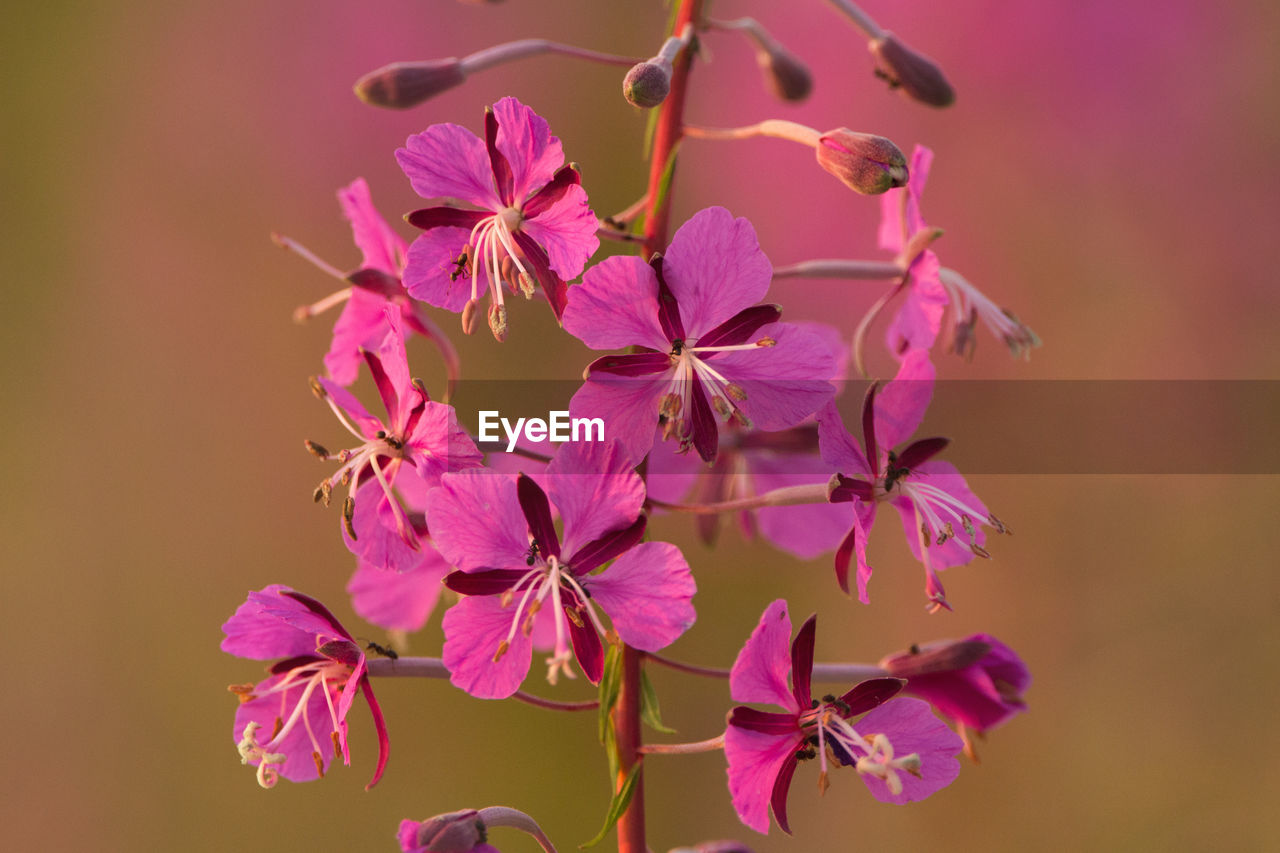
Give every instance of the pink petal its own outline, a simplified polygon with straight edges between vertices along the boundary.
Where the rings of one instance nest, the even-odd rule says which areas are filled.
[[[960,765],[954,756],[963,748],[963,741],[933,714],[928,703],[910,698],[895,698],[868,713],[854,724],[854,728],[865,738],[877,733],[887,735],[897,758],[917,752],[921,759],[921,778],[899,771],[898,775],[903,784],[902,792],[894,796],[882,780],[863,774],[861,778],[876,799],[885,802],[901,804],[924,799],[952,782],[959,775]]]
[[[396,159],[417,193],[424,198],[456,198],[492,211],[500,210],[502,205],[497,195],[491,165],[483,141],[461,126],[446,123],[433,125],[422,132],[408,138],[406,147],[395,150]]]
[[[805,505],[761,508],[757,514],[761,534],[774,545],[803,559],[810,559],[836,548],[849,526],[848,507],[842,504],[811,504]],[[825,483],[830,479],[831,469],[812,454],[785,454],[755,450],[747,452],[755,492],[760,493],[795,485]]]
[[[411,297],[452,312],[460,312],[471,296],[471,276],[460,274],[453,278],[458,269],[455,263],[467,241],[470,233],[466,228],[438,227],[420,234],[409,247],[404,275],[404,284]],[[477,288],[482,296],[487,286],[483,271],[479,271]]]
[[[458,423],[456,411],[451,405],[427,401],[412,433],[406,439],[409,457],[419,478],[430,488],[434,488],[443,474],[479,467],[483,462],[483,455],[475,445],[467,431]]]
[[[411,546],[399,532],[389,503],[379,483],[374,479],[362,484],[356,492],[352,526],[357,534],[354,540],[348,532],[345,523],[339,522],[344,542],[349,550],[358,558],[380,569],[397,572],[408,571],[415,566],[420,558],[420,550]],[[405,472],[413,477],[412,472]]]
[[[285,763],[275,766],[282,777],[294,782],[306,782],[320,778],[312,753],[318,753],[323,767],[327,770],[335,756],[330,732],[335,731],[323,688],[315,689],[307,701],[303,711],[317,740],[313,742],[301,720],[278,742],[268,742],[277,720],[285,721],[301,699],[305,681],[276,694],[262,695],[286,676],[282,674],[272,676],[256,685],[257,698],[241,703],[237,708],[233,725],[233,742],[238,744],[243,738],[245,729],[250,722],[256,722],[261,726],[257,734],[258,741],[269,753],[283,753],[286,757]],[[258,762],[250,762],[251,766],[257,766]],[[336,706],[338,697],[332,697]]]
[[[354,383],[364,362],[360,349],[375,349],[386,332],[385,307],[391,303],[383,297],[362,288],[354,287],[335,324],[330,348],[324,359],[325,368],[332,380],[341,385],[348,386]]]
[[[346,389],[337,383],[322,377],[316,379],[341,410],[348,416],[367,439],[373,439],[377,432],[384,429],[383,422],[369,413],[359,401]]]
[[[639,462],[651,448],[656,434],[659,399],[670,383],[669,374],[656,374],[649,377],[626,378],[614,376],[594,376],[588,379],[571,399],[569,410],[572,417],[599,417],[604,419],[604,435],[607,441],[618,441],[626,458],[634,464]]]
[[[452,569],[434,548],[424,543],[420,550],[418,564],[403,572],[386,571],[361,560],[345,589],[351,596],[354,610],[362,618],[370,623],[389,630],[416,631],[423,627],[433,610],[442,589],[441,579]]]
[[[854,439],[846,428],[838,407],[832,402],[821,409],[817,414],[819,430],[819,445],[821,457],[834,471],[850,476],[860,475],[868,478],[872,477],[873,473],[859,443]]]
[[[902,305],[886,331],[886,343],[891,353],[900,358],[910,351],[931,349],[937,339],[945,310],[951,300],[941,282],[937,256],[930,250],[924,250],[909,269],[910,283]]]
[[[789,684],[791,669],[790,643],[791,639],[791,624],[785,599],[778,599],[768,605],[755,629],[738,655],[730,674],[731,697],[734,701],[776,704],[794,712],[799,711]]]
[[[896,377],[881,388],[875,400],[874,417],[877,444],[883,449],[893,448],[903,443],[916,431],[928,408],[932,396],[935,372],[926,350],[910,352],[901,363]]]
[[[582,547],[609,531],[629,525],[639,516],[645,497],[644,484],[634,470],[633,464],[615,441],[599,442],[570,442],[562,445],[549,465],[545,477],[549,497],[564,519],[562,553],[570,558]]]
[[[444,474],[440,487],[427,496],[427,516],[432,536],[440,552],[450,564],[462,570],[519,567],[525,565],[525,555],[529,549],[528,526],[518,501],[515,478],[478,469],[463,472]]]
[[[532,643],[520,628],[516,630],[508,649],[496,663],[493,659],[502,642],[507,639],[519,599],[503,608],[499,596],[468,596],[447,611],[443,620],[445,639],[442,652],[443,663],[451,674],[451,683],[478,698],[506,698],[517,690],[527,674],[532,661]]]
[[[317,636],[335,637],[340,631],[326,619],[295,599],[281,593],[293,591],[285,585],[272,584],[259,591],[250,591],[246,600],[222,627],[225,637],[220,646],[223,652],[259,661],[315,653]]]
[[[746,392],[746,399],[738,405],[758,429],[774,431],[794,426],[815,413],[834,397],[837,362],[827,339],[812,330],[785,323],[776,323],[763,326],[760,333],[776,340],[776,346],[724,353],[707,359],[707,363]]]
[[[578,579],[608,616],[623,642],[645,651],[657,651],[669,645],[694,623],[696,616],[691,600],[696,591],[696,585],[687,563],[677,547],[666,542],[645,542],[627,551],[602,573]]]
[[[769,829],[769,807],[775,781],[788,761],[794,758],[794,753],[800,741],[795,735],[772,735],[728,725],[725,735],[724,750],[728,765],[728,783],[734,808],[742,822],[747,826],[765,835]]]
[[[563,317],[564,328],[591,348],[600,350],[617,349],[633,345],[647,346],[660,352],[667,352],[672,346],[658,325],[657,280],[651,266],[634,256],[613,256],[600,262],[587,271],[582,283],[569,289],[568,304]]]
[[[529,108],[513,97],[505,97],[494,105],[493,111],[498,123],[496,146],[509,162],[513,179],[514,197],[518,206],[534,192],[549,183],[565,160],[560,140],[550,134],[548,123]]]
[[[678,302],[685,329],[689,337],[696,338],[744,309],[761,301],[767,292],[772,276],[772,267],[760,247],[754,229],[746,219],[733,217],[729,211],[721,207],[710,207],[698,212],[677,230],[665,255],[664,272],[667,282]]]
[[[878,235],[879,247],[896,253],[902,250],[907,239],[926,226],[920,210],[920,199],[929,173],[933,155],[931,149],[918,145],[914,148],[909,168],[909,181],[906,187],[891,189],[881,196],[881,219]]]
[[[399,236],[373,206],[368,186],[363,178],[358,178],[348,186],[338,191],[338,198],[344,214],[351,224],[355,243],[363,255],[362,267],[377,269],[399,278],[406,246],[404,239]]]
[[[567,188],[560,200],[537,216],[523,221],[519,228],[546,250],[550,267],[565,281],[571,281],[581,274],[587,261],[599,247],[597,218],[588,205],[587,193],[579,185]]]

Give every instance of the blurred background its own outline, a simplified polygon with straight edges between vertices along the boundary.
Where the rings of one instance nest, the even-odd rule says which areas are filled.
[[[233,749],[231,683],[256,680],[261,665],[220,654],[220,626],[252,589],[283,582],[326,601],[358,636],[386,639],[354,616],[343,590],[353,562],[338,540],[338,510],[313,506],[310,490],[329,470],[304,453],[301,440],[340,441],[338,426],[306,388],[327,346],[330,318],[294,326],[290,311],[331,291],[335,283],[267,239],[280,230],[344,270],[359,262],[333,193],[359,175],[392,221],[419,204],[391,155],[408,135],[443,120],[480,130],[483,106],[511,93],[545,116],[581,170],[596,213],[619,211],[644,192],[643,115],[619,97],[622,70],[547,56],[490,71],[408,113],[373,110],[350,94],[356,77],[389,61],[462,55],[501,41],[536,35],[643,58],[659,48],[666,14],[661,3],[510,2],[474,6],[443,0],[46,3],[0,11],[4,79],[2,256],[9,271],[0,323],[10,488],[5,497],[3,627],[10,656],[0,811],[6,850],[393,850],[398,820],[499,803],[528,810],[566,851],[597,832],[609,795],[593,718],[470,699],[441,681],[377,683],[391,730],[392,762],[378,789],[364,793],[376,750],[363,702],[352,712],[352,763],[319,782],[261,791]],[[826,556],[806,563],[730,534],[711,551],[679,519],[657,519],[652,533],[681,545],[697,576],[699,621],[671,654],[726,667],[770,600],[786,596],[797,619],[819,612],[818,658],[871,661],[913,642],[988,631],[1022,652],[1034,674],[1027,713],[993,735],[951,788],[910,808],[880,805],[847,773],[820,800],[812,774],[799,773],[790,798],[795,839],[742,828],[728,803],[722,755],[651,758],[647,770],[650,840],[655,851],[712,838],[740,838],[758,851],[860,849],[1275,849],[1280,843],[1274,687],[1280,588],[1271,534],[1280,495],[1274,451],[1275,385],[1259,381],[1226,413],[1185,392],[1174,415],[1127,409],[1118,430],[1158,440],[1214,419],[1197,457],[1156,477],[1122,466],[988,468],[969,481],[1017,535],[992,540],[993,558],[946,574],[954,613],[923,614],[919,572],[892,524],[877,529],[872,606],[840,597]],[[719,2],[717,16],[755,15],[813,68],[817,89],[803,105],[778,104],[763,89],[750,48],[734,34],[709,36],[687,109],[691,122],[733,126],[772,117],[873,132],[936,150],[924,213],[945,231],[939,255],[1034,327],[1046,344],[1022,364],[984,335],[973,363],[938,354],[943,378],[1069,380],[1274,380],[1280,377],[1275,260],[1280,136],[1280,7],[1271,2],[1066,2],[866,0],[869,13],[943,66],[959,93],[955,108],[936,112],[885,91],[858,34],[825,3]],[[876,258],[877,201],[855,196],[817,168],[806,150],[780,141],[689,142],[679,163],[674,222],[713,202],[751,219],[775,264],[817,257]],[[555,328],[545,307],[515,305],[508,342],[458,336],[467,378],[572,381],[593,355]],[[688,741],[716,735],[730,706],[727,685],[660,670],[653,675],[667,721]],[[773,288],[790,319],[823,319],[850,333],[880,285],[790,280]],[[1045,420],[1013,405],[1004,429],[1041,435],[1045,446],[1073,448],[1090,413]],[[998,458],[999,437],[966,430],[963,400],[938,427]],[[409,646],[414,654],[439,654],[439,612]],[[426,345],[410,356],[434,392],[443,371]],[[534,850],[529,840],[504,830],[492,838],[503,851]],[[587,697],[580,682],[554,695]]]

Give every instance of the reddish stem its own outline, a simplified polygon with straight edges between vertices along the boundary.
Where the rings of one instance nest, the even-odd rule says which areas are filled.
[[[692,43],[681,52],[674,63],[669,93],[661,106],[653,143],[647,198],[644,238],[646,254],[663,251],[666,246],[669,227],[670,191],[663,198],[660,189],[671,153],[683,135],[683,115],[688,76],[692,62]],[[679,35],[687,24],[697,24],[702,16],[702,0],[682,0],[671,35]]]
[[[642,757],[640,751],[642,743],[640,711],[641,699],[641,659],[643,653],[626,645],[622,645],[622,681],[617,703],[612,711],[619,764],[616,786],[621,787],[632,768]],[[617,821],[618,853],[647,853],[645,834],[644,811],[643,769],[639,770],[629,805]]]

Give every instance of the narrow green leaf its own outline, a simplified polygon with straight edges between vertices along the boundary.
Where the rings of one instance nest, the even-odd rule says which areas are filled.
[[[579,845],[579,849],[586,849],[594,846],[604,839],[613,828],[627,808],[633,795],[641,764],[637,762],[631,769],[622,785],[615,794],[610,804],[603,827],[595,837],[588,841]]]
[[[643,139],[642,154],[642,159],[647,161],[651,157],[653,145],[660,113],[660,108],[653,108],[648,111],[646,126]]]
[[[641,717],[644,723],[656,731],[666,734],[675,734],[676,730],[664,725],[661,719],[658,698],[647,673],[642,670],[641,675]]]
[[[599,687],[598,730],[601,743],[605,742],[607,730],[610,726],[610,714],[617,702],[621,683],[621,655],[619,646],[610,644],[606,650],[603,667],[603,672]]]
[[[652,207],[655,211],[662,210],[666,203],[673,177],[677,158],[681,143],[677,142],[672,148],[669,154],[658,189],[656,201]]]

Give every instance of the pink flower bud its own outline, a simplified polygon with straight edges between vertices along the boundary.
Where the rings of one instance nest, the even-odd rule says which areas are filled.
[[[855,191],[862,194],[877,194],[906,185],[908,178],[906,159],[898,147],[888,138],[842,128],[822,133],[816,148],[817,160],[821,166]]]
[[[406,820],[401,823],[398,838],[404,853],[466,853],[486,841],[487,834],[484,822],[474,808],[436,816],[420,822]]]
[[[656,57],[631,67],[623,81],[623,94],[627,101],[635,106],[647,109],[660,105],[668,94],[670,87],[672,69],[671,64]]]
[[[888,82],[891,88],[899,89],[910,98],[924,104],[940,108],[952,105],[955,100],[955,92],[937,64],[931,59],[907,46],[889,31],[870,42],[869,48],[877,62],[876,74]]]
[[[465,82],[466,75],[461,62],[456,57],[437,60],[393,63],[366,74],[357,81],[354,87],[355,92],[360,99],[371,105],[395,109],[405,109],[419,104],[436,95]]]
[[[1022,695],[1030,685],[1031,676],[1024,662],[1012,649],[990,635],[976,634],[959,641],[940,641],[886,656],[879,665],[893,676],[907,679],[906,692],[927,700],[941,713],[979,732],[995,727],[1027,708]]]

